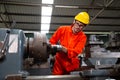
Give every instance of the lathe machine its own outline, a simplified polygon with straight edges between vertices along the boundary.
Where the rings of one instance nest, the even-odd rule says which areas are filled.
[[[58,76],[51,75],[51,71],[52,67],[51,61],[52,55],[58,50],[62,48],[58,45],[51,46],[49,43],[47,38],[45,34],[37,33],[39,32],[31,33],[32,36],[28,37],[25,34],[22,30],[14,29],[0,29],[0,80],[117,80],[120,74],[120,60],[119,62],[120,54],[120,42],[118,38],[114,37],[104,46],[104,42],[98,40],[95,35],[90,35],[88,43],[86,46],[85,50],[83,53],[83,55],[77,56],[82,60],[82,64],[78,70],[72,72],[68,75],[56,75]]]

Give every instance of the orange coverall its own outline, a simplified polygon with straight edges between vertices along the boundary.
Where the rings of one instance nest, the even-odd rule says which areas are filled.
[[[80,63],[78,62],[80,62],[78,58],[78,54],[81,54],[86,43],[87,36],[86,38],[86,36],[82,31],[77,34],[73,34],[72,31],[72,26],[62,26],[57,29],[57,30],[52,36],[49,41],[51,44],[56,44],[59,40],[60,44],[61,45],[67,48],[68,52],[67,54],[66,54],[62,52],[57,52],[55,56],[55,62],[53,68],[53,72],[51,72],[55,75],[58,75],[67,74],[76,69],[79,68]]]

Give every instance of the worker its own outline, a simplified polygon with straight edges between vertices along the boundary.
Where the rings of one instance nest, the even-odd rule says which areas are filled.
[[[79,58],[78,60],[78,55],[81,54],[82,54],[82,52],[86,43],[86,40],[87,38],[83,31],[83,29],[87,26],[85,25],[89,24],[89,14],[86,12],[81,12],[77,14],[74,19],[73,23],[69,26],[60,26],[55,32],[50,39],[49,42],[53,45],[57,44],[59,41],[59,43],[62,47],[61,51],[57,52],[55,56],[55,61],[53,67],[52,74],[55,75],[61,75],[70,74],[70,72],[75,70],[79,68],[80,62]]]

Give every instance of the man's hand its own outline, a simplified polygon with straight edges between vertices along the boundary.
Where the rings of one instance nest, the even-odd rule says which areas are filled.
[[[62,52],[67,53],[67,48],[63,46],[62,47],[62,51],[61,49]]]

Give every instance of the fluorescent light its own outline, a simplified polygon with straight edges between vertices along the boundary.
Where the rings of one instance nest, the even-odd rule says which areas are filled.
[[[52,11],[52,7],[42,7],[42,11],[41,22],[41,33],[48,33],[49,31],[51,19]],[[51,17],[43,17],[43,15],[49,15]],[[47,23],[47,24],[46,25],[46,23]]]
[[[75,9],[80,7],[78,6],[67,6],[59,5],[55,5],[55,7],[64,8],[75,8]]]
[[[48,33],[49,31],[51,19],[52,11],[52,6],[42,6],[41,17],[41,33]],[[42,0],[42,3],[51,4],[53,4],[53,0]],[[45,16],[46,16],[46,17],[45,18]]]
[[[53,4],[53,0],[42,0],[42,3],[49,4]]]
[[[48,33],[49,31],[50,25],[51,17],[41,17],[41,33]]]
[[[52,11],[52,7],[44,7],[43,5],[42,10],[42,15],[50,15],[51,17]]]
[[[49,31],[49,26],[51,25],[46,24],[42,24],[40,25],[44,27],[40,28],[42,29],[41,32],[42,33],[48,33]]]
[[[46,24],[50,24],[51,18],[52,17],[41,17],[41,23],[43,24],[48,23]]]

